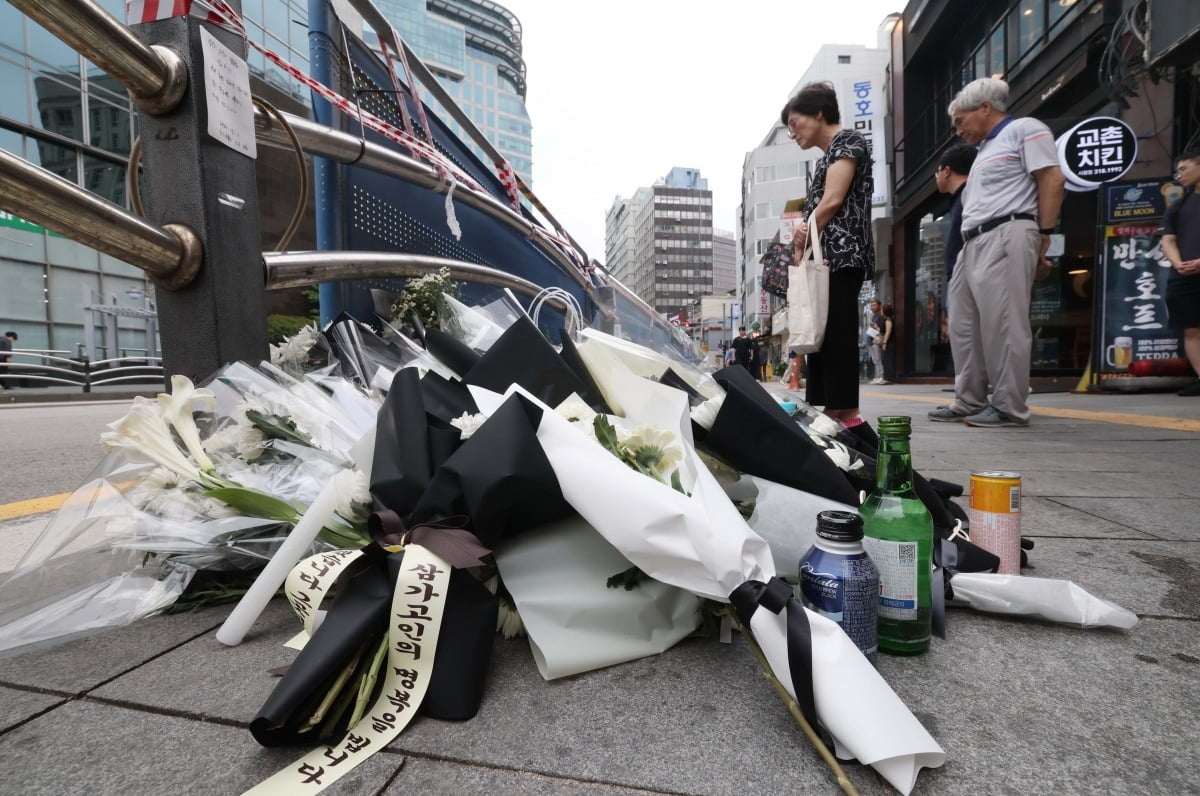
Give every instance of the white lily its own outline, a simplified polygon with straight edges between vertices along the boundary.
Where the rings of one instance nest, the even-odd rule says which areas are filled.
[[[129,412],[123,417],[108,425],[109,430],[99,435],[103,449],[110,451],[126,448],[136,452],[156,463],[173,471],[185,479],[202,483],[203,475],[199,467],[180,450],[172,438],[171,433],[158,403],[137,395]]]
[[[723,392],[690,409],[691,419],[698,425],[706,430],[711,430],[717,416],[723,404],[725,397],[725,393]]]
[[[205,388],[196,388],[189,378],[181,375],[172,375],[171,380],[171,394],[159,393],[158,400],[164,419],[171,424],[193,458],[204,472],[211,473],[215,471],[215,466],[205,451],[193,415],[197,405],[211,409],[215,409],[215,396],[212,391]]]

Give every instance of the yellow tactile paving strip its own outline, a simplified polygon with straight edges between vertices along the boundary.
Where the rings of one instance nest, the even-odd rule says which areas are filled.
[[[1047,407],[1031,406],[1030,410],[1033,415],[1154,428],[1159,428],[1179,431],[1200,432],[1200,420],[1140,414]],[[871,396],[891,399],[911,401],[942,405],[950,401],[949,396],[922,396],[893,393],[884,393],[872,392]]]

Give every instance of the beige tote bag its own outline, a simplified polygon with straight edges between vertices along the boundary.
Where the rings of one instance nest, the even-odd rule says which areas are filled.
[[[824,336],[828,311],[829,293],[829,268],[823,257],[818,233],[815,223],[810,223],[810,231],[799,265],[789,266],[789,280],[787,296],[787,310],[788,348],[800,355],[816,352],[821,348]]]

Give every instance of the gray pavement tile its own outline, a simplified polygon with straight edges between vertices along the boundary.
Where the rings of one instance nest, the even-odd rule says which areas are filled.
[[[1088,513],[1106,520],[1136,528],[1161,539],[1200,542],[1200,497],[1165,499],[1139,496],[1131,497],[1108,497],[1100,496],[1085,499],[1068,497],[1055,498],[1056,502]]]
[[[1046,623],[951,610],[948,640],[935,639],[931,652],[916,658],[881,657],[879,669],[946,750],[946,766],[921,773],[916,794],[1194,794],[1200,754],[1193,708],[1200,703],[1200,634],[1192,621],[1145,619],[1130,632],[1071,629]]]
[[[1038,538],[1029,556],[1034,568],[1022,570],[1025,575],[1071,580],[1094,595],[1115,603],[1141,616],[1146,615],[1200,619],[1200,542],[1092,540],[1062,538]]]
[[[741,793],[747,781],[769,790],[827,790],[833,780],[758,670],[758,665],[743,644],[721,645],[713,641],[689,641],[659,656],[548,683],[538,673],[526,640],[497,640],[486,695],[480,714],[466,723],[418,718],[389,748],[414,755],[623,787],[698,793]],[[243,645],[227,649],[209,634],[147,663],[96,690],[93,695],[129,706],[247,724],[279,681],[264,672],[290,661],[296,654],[280,646],[299,629],[285,602],[276,600]],[[873,771],[854,777],[874,781]],[[255,745],[247,730],[241,743]]]
[[[299,621],[284,599],[271,601],[242,644],[230,648],[215,639],[215,626],[213,631],[148,662],[95,690],[95,697],[117,701],[132,706],[199,716],[247,725],[269,696],[280,679],[267,671],[292,662],[296,653],[282,645],[301,629]],[[247,730],[246,741],[253,743]]]
[[[245,791],[304,755],[297,749],[265,749],[257,745],[245,730],[85,701],[72,701],[0,737],[0,769],[5,773],[0,792],[25,796],[61,796],[65,794],[131,796],[186,793],[190,796],[227,796]],[[325,793],[355,795],[376,792],[404,762],[399,755],[384,753],[373,756],[327,789]]]
[[[15,684],[75,694],[83,693],[219,625],[230,609],[226,606],[170,616],[147,617],[128,625],[110,629],[49,647],[37,649],[0,660],[0,684]]]
[[[16,689],[0,687],[0,734],[17,724],[55,705],[64,701],[62,697]]]
[[[1067,473],[1129,472],[1131,453],[1128,449],[1115,450],[1093,453],[1086,455],[1078,455],[1072,452],[1022,452],[1006,451],[1007,455],[1019,458],[1019,472],[1051,470]],[[1200,466],[1200,445],[1193,444],[1195,451],[1167,451],[1156,445],[1153,456],[1135,456],[1136,470],[1143,473],[1169,473],[1186,471],[1192,466]],[[938,452],[931,455],[932,464],[926,467],[941,469],[960,470],[966,473],[984,468],[980,466],[981,453],[975,449],[961,452]]]
[[[407,756],[403,767],[386,789],[382,791],[383,796],[410,796],[414,793],[423,794],[445,793],[466,794],[498,793],[507,796],[600,796],[604,794],[647,794],[659,792],[638,788],[628,788],[601,783],[572,781],[533,773],[490,767],[447,763]]]
[[[1024,495],[1022,501],[1021,531],[1023,535],[1034,537],[1067,537],[1123,539],[1156,539],[1153,535],[1121,522],[1099,516],[1093,506],[1094,499],[1081,499],[1071,503],[1066,499],[1053,499]]]
[[[775,695],[742,640],[728,646],[704,639],[685,642],[658,656],[547,683],[537,673],[526,642],[499,642],[495,651],[489,688],[478,716],[466,723],[421,720],[391,745],[413,755],[433,755],[554,776],[683,793],[740,794],[750,782],[757,792],[829,792],[835,787],[831,777]],[[874,782],[874,773],[859,771],[853,781]]]
[[[1183,498],[1192,493],[1160,473],[1125,472],[1095,472],[1083,477],[1076,473],[1049,470],[1024,472],[996,457],[997,463],[1000,469],[1017,471],[1022,477],[1022,495],[1033,497],[1140,498]]]

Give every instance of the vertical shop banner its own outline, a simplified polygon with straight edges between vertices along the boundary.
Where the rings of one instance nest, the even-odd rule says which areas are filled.
[[[1173,359],[1182,356],[1180,341],[1167,327],[1167,313],[1164,298],[1166,283],[1171,267],[1163,254],[1157,224],[1105,225],[1103,240],[1103,311],[1100,327],[1102,331],[1096,371],[1102,380],[1127,376],[1131,364],[1136,361]]]

